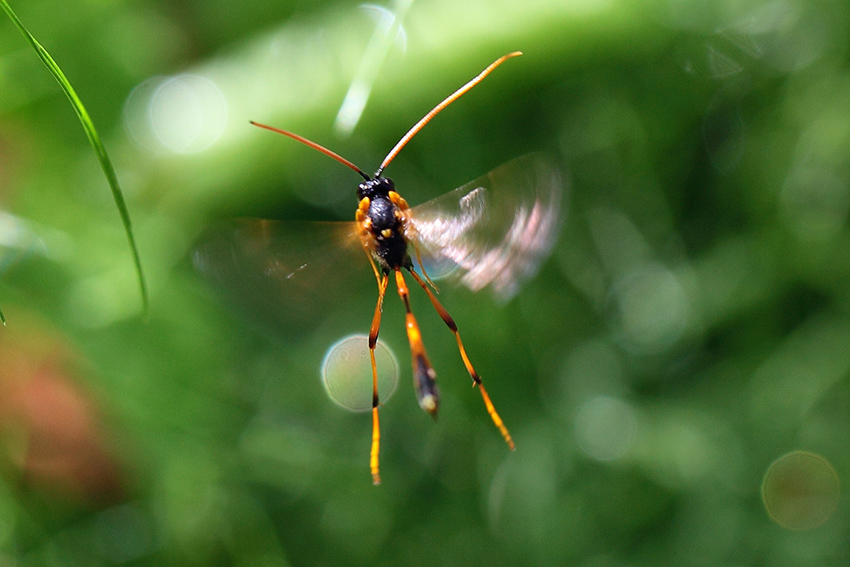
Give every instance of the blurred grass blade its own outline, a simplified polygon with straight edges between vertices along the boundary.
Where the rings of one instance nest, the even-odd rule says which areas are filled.
[[[1,308],[0,311],[0,323],[2,323],[4,327],[6,324],[6,320],[4,315]]]
[[[143,313],[147,314],[149,305],[147,289],[142,269],[140,258],[133,234],[128,210],[115,172],[105,148],[85,107],[65,75],[51,56],[45,49],[25,27],[5,0],[0,0],[0,4],[11,20],[32,46],[34,50],[56,80],[70,101],[97,156],[111,189],[127,235],[139,281],[139,286],[142,298]],[[0,312],[0,317],[5,325],[5,320]]]

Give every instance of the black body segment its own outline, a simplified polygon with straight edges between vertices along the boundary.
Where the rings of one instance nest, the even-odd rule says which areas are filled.
[[[410,345],[414,385],[420,407],[435,418],[439,408],[439,392],[436,381],[436,374],[427,355],[418,324],[410,306],[409,293],[403,274],[405,269],[425,291],[438,313],[455,337],[461,357],[474,385],[478,387],[489,415],[512,450],[515,444],[494,407],[468,357],[454,321],[438,301],[429,285],[436,289],[425,271],[419,252],[412,239],[416,233],[411,217],[411,209],[405,200],[396,192],[394,182],[381,174],[407,142],[438,113],[478,83],[505,60],[520,55],[522,52],[513,52],[499,58],[459,89],[443,100],[410,129],[387,155],[372,178],[346,159],[316,143],[290,132],[254,123],[258,126],[283,134],[325,154],[357,172],[364,180],[357,188],[358,205],[355,215],[358,236],[371,264],[376,277],[379,293],[369,334],[369,346],[372,371],[372,439],[370,455],[370,468],[374,485],[380,483],[379,466],[379,453],[380,441],[378,379],[374,352],[380,329],[383,303],[390,275],[394,275],[399,296],[404,305],[406,330]],[[409,246],[413,247],[424,280],[414,271]]]

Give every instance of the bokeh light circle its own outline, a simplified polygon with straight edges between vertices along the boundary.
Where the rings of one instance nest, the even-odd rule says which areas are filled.
[[[803,451],[794,451],[783,456],[772,463],[765,474],[762,486],[762,498],[769,516],[781,526],[794,530],[806,530],[820,526],[829,519],[837,507],[840,492],[839,478],[833,466],[823,456]]]
[[[329,348],[322,363],[321,372],[323,384],[330,399],[339,406],[351,411],[360,412],[370,410],[372,405],[372,374],[368,343],[368,337],[364,335],[351,335],[338,341]],[[386,403],[393,394],[398,384],[399,368],[395,355],[385,344],[379,341],[376,346],[375,355],[378,374],[378,390],[381,403]]]
[[[691,317],[691,308],[688,296],[681,282],[674,273],[659,264],[651,263],[627,274],[613,285],[612,291],[616,302],[615,321],[624,345],[633,352],[648,354],[664,351],[678,340],[688,327]]]
[[[184,154],[200,152],[212,146],[221,136],[227,124],[229,110],[227,100],[218,85],[209,78],[193,74],[182,74],[170,77],[154,77],[138,85],[129,95],[124,108],[125,125],[134,141],[151,151]]]
[[[574,429],[578,445],[585,454],[598,461],[610,461],[623,457],[632,446],[636,437],[637,421],[633,410],[628,404],[616,398],[605,396],[598,396],[581,405],[575,419]]]

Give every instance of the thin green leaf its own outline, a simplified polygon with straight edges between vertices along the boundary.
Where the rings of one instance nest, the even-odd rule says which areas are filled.
[[[31,45],[39,57],[59,84],[70,101],[97,156],[109,184],[126,232],[138,276],[144,314],[148,313],[148,292],[135,239],[133,235],[129,213],[115,172],[105,148],[85,107],[65,75],[51,56],[45,49],[25,27],[5,0],[0,0],[0,4],[15,25]]]

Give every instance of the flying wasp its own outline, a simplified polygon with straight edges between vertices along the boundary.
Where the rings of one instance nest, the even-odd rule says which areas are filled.
[[[405,311],[406,330],[411,352],[414,383],[419,406],[435,418],[441,401],[435,371],[425,350],[418,323],[411,309],[405,271],[427,295],[434,308],[455,337],[460,356],[492,420],[511,450],[516,445],[490,398],[464,347],[455,322],[437,298],[434,279],[454,279],[475,291],[489,286],[500,299],[512,298],[522,283],[533,275],[550,250],[560,222],[561,178],[557,168],[545,157],[533,153],[508,162],[479,179],[417,207],[410,207],[383,172],[398,153],[433,117],[481,81],[506,60],[522,54],[515,52],[502,56],[436,106],[414,125],[385,157],[373,177],[329,149],[289,131],[253,122],[256,126],[288,136],[332,158],[358,173],[363,179],[357,189],[358,204],[354,223],[303,223],[299,231],[336,235],[331,238],[344,242],[357,242],[369,259],[378,287],[378,296],[368,338],[372,377],[370,469],[374,485],[380,483],[379,459],[380,443],[378,376],[375,356],[384,299],[390,280],[394,280]],[[222,274],[222,259],[234,264],[228,270],[254,271],[282,288],[297,286],[301,274],[309,265],[281,239],[281,224],[270,220],[245,221],[225,240],[199,248],[194,257],[197,268],[214,276]]]

